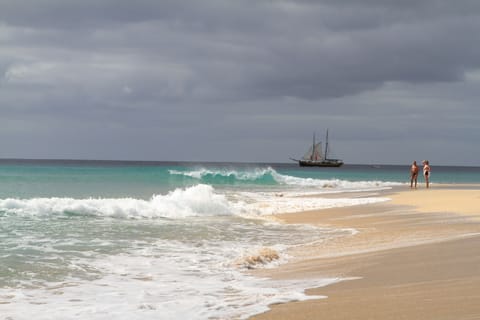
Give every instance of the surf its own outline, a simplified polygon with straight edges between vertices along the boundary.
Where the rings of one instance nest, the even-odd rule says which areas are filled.
[[[187,177],[196,180],[198,180],[204,183],[216,185],[235,184],[246,184],[253,183],[261,185],[273,185],[278,184],[275,178],[276,171],[270,167],[266,168],[254,168],[242,170],[225,168],[216,169],[214,168],[197,168],[189,170],[169,170],[170,175]]]
[[[12,214],[26,216],[39,216],[72,215],[106,217],[129,219],[152,218],[182,218],[194,216],[217,215],[233,215],[233,208],[224,195],[215,192],[212,186],[200,184],[189,188],[182,189],[178,188],[165,195],[155,195],[149,200],[130,198],[95,198],[77,199],[65,197],[36,198],[22,199],[9,198],[0,200],[0,211],[5,215]]]
[[[366,191],[386,189],[403,184],[398,182],[373,180],[367,181],[354,181],[336,178],[308,177],[303,177],[285,173],[281,173],[271,167],[263,168],[229,169],[223,168],[217,169],[216,168],[200,168],[180,170],[169,170],[169,175],[187,178],[197,182],[216,186],[233,185],[255,185],[259,187],[264,186],[280,186],[303,187],[309,187],[319,189],[326,191]]]

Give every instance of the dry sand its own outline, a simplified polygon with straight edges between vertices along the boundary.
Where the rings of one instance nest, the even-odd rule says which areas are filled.
[[[305,223],[346,228],[354,228],[360,232],[352,236],[334,239],[327,242],[297,249],[291,253],[298,258],[277,269],[255,271],[259,275],[285,279],[337,277],[358,279],[340,282],[326,287],[309,290],[309,294],[328,296],[324,299],[273,305],[271,311],[254,317],[252,319],[450,319],[480,319],[480,190],[440,189],[416,189],[385,195],[393,200],[384,203],[282,215],[281,219],[288,223]]]

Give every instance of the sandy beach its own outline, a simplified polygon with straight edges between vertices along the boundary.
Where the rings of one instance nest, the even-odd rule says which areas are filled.
[[[457,319],[480,319],[480,188],[456,188],[406,189],[380,195],[392,199],[388,202],[335,209],[330,209],[282,215],[281,219],[287,223],[303,223],[354,229],[358,231],[354,236],[338,238],[296,249],[290,253],[296,258],[277,269],[255,271],[258,275],[284,279],[313,278],[335,278],[350,279],[325,287],[312,289],[306,292],[313,295],[325,296],[326,298],[270,306],[272,310],[251,319]],[[369,195],[359,193],[359,197]]]

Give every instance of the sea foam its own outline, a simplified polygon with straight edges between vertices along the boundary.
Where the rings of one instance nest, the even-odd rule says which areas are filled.
[[[188,171],[169,170],[169,173],[173,175],[182,175],[198,179],[209,177],[224,178],[232,178],[245,181],[254,181],[263,178],[267,176],[272,176],[276,171],[270,167],[266,168],[255,168],[247,170],[225,169],[211,169],[201,168]]]
[[[355,191],[378,190],[387,189],[396,186],[402,185],[402,183],[387,181],[354,181],[338,179],[322,179],[306,177],[298,177],[286,174],[282,174],[271,167],[265,168],[228,169],[198,168],[184,171],[174,170],[168,170],[171,175],[188,177],[194,179],[199,180],[203,183],[213,184],[238,183],[244,183],[267,184],[285,186],[312,187],[328,192],[337,191]]]
[[[166,218],[182,218],[200,216],[236,215],[252,217],[266,215],[348,206],[386,201],[388,198],[374,197],[352,198],[345,197],[339,198],[303,197],[297,192],[279,194],[274,192],[237,192],[233,195],[219,193],[210,185],[201,184],[183,189],[176,189],[165,195],[155,195],[149,200],[130,198],[95,198],[81,199],[52,197],[48,198],[17,199],[11,198],[0,200],[0,212],[7,214],[38,216],[47,215],[68,215],[91,216],[131,219]]]
[[[43,257],[59,257],[54,261],[67,261],[69,266],[73,264],[95,272],[95,277],[80,277],[72,273],[52,280],[44,281],[40,278],[30,283],[29,276],[17,286],[5,286],[0,289],[0,309],[3,317],[21,320],[36,319],[42,320],[61,319],[91,319],[95,320],[112,319],[245,319],[252,315],[266,311],[271,304],[312,299],[322,297],[305,295],[304,289],[322,286],[340,279],[311,279],[288,281],[279,281],[254,277],[243,272],[244,268],[256,268],[281,259],[283,249],[276,243],[285,241],[290,236],[297,240],[328,238],[342,234],[332,229],[333,234],[318,229],[309,231],[293,225],[274,228],[264,224],[239,224],[233,219],[221,225],[215,216],[208,225],[213,225],[218,234],[195,240],[185,240],[183,232],[178,232],[175,239],[143,239],[123,242],[123,232],[114,237],[127,248],[100,252],[95,244],[91,255],[69,254],[58,252],[39,253]],[[225,231],[233,236],[227,240],[219,234]],[[260,246],[252,246],[253,243],[264,243]],[[45,266],[44,261],[36,267]],[[69,247],[59,246],[64,248],[70,252]],[[114,221],[121,224],[127,221]],[[158,232],[159,238],[163,232]],[[45,235],[39,234],[40,239]]]
[[[60,198],[54,197],[48,198],[15,199],[11,198],[0,200],[0,212],[10,214],[40,216],[41,215],[57,215],[61,214],[76,215],[99,216],[121,218],[177,218],[206,215],[223,215],[232,214],[232,208],[224,195],[215,193],[213,187],[202,184],[184,189],[177,189],[165,195],[155,195],[149,200],[129,198],[90,198],[86,199]]]

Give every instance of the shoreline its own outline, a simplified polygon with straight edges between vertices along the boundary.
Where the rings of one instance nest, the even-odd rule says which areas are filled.
[[[277,217],[286,223],[303,223],[340,228],[352,228],[359,231],[354,236],[332,239],[327,242],[291,250],[292,261],[274,270],[255,270],[252,274],[278,279],[301,279],[334,277],[348,279],[325,287],[306,290],[307,294],[327,296],[326,299],[292,302],[270,306],[271,310],[249,318],[251,319],[353,319],[463,319],[480,316],[480,280],[480,257],[477,253],[480,246],[480,208],[480,189],[454,187],[409,190],[400,188],[380,193],[382,197],[387,197],[392,200],[386,202],[281,215]]]

